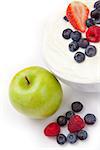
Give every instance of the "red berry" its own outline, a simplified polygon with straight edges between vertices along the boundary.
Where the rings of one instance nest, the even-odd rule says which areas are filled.
[[[91,42],[100,42],[100,27],[98,26],[92,26],[87,30],[86,34],[87,40]]]
[[[66,11],[66,16],[71,24],[72,24],[73,27],[78,30],[82,32],[85,32],[86,28],[86,20],[88,19],[89,11],[88,7],[84,4],[81,2],[76,1],[71,3],[70,3]]]
[[[85,123],[83,119],[78,115],[75,115],[71,117],[68,124],[68,130],[72,133],[77,132],[84,128],[85,127]]]
[[[44,130],[45,137],[46,136],[57,136],[60,132],[60,127],[57,123],[53,122],[48,125],[47,126]]]

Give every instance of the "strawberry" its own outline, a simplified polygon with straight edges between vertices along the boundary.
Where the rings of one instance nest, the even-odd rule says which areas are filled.
[[[66,16],[74,28],[82,32],[85,32],[86,30],[86,20],[88,19],[89,11],[88,7],[84,4],[81,2],[76,1],[71,3],[70,3],[66,11]]]
[[[77,132],[84,128],[85,126],[85,122],[79,115],[75,115],[71,117],[68,124],[68,130],[72,133]]]
[[[53,122],[47,125],[47,126],[44,130],[45,137],[46,136],[57,136],[60,132],[60,127],[57,123]]]
[[[100,27],[98,26],[92,26],[87,30],[86,34],[86,38],[87,36],[88,41],[93,42],[100,42]]]

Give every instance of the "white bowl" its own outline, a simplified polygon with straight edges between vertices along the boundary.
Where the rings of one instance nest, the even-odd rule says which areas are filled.
[[[57,77],[65,84],[66,84],[77,90],[87,92],[100,92],[100,52],[98,49],[96,57],[90,58],[86,58],[85,62],[84,62],[80,64],[76,63],[73,57],[75,55],[68,50],[67,49],[69,42],[70,44],[70,39],[69,41],[62,38],[62,33],[64,29],[70,27],[71,28],[74,30],[75,30],[70,24],[63,20],[63,16],[65,15],[65,11],[56,12],[58,13],[53,15],[55,16],[49,17],[48,23],[46,24],[44,36],[43,49],[44,56],[45,60],[48,65],[48,67],[55,75]],[[100,43],[95,44],[95,46],[99,49],[100,47]],[[83,49],[80,49],[80,51],[83,51]],[[65,9],[63,7],[63,9],[61,8],[63,10]],[[82,35],[85,36],[85,34]]]
[[[55,70],[57,69],[52,68],[52,67],[48,62],[46,58],[45,59],[46,64],[47,62],[47,66],[50,71],[63,83],[69,86],[78,91],[86,92],[90,92],[94,93],[98,92],[96,93],[100,92],[100,83],[99,82],[97,83],[80,83],[82,82],[78,83],[80,82],[75,82],[65,79],[62,75],[61,73],[60,75],[60,73]]]

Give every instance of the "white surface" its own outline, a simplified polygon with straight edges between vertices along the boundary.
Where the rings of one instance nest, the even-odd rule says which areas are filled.
[[[43,36],[44,24],[45,20],[48,15],[52,14],[51,16],[52,18],[53,13],[60,9],[60,6],[66,5],[66,2],[63,0],[31,0],[1,0],[0,3],[0,62],[0,150],[20,150],[25,149],[23,150],[47,149],[56,149],[85,150],[89,149],[94,150],[99,150],[100,144],[99,140],[100,138],[100,133],[99,135],[100,129],[100,94],[93,94],[89,95],[84,93],[78,93],[74,91],[65,86],[63,87],[64,91],[64,99],[61,107],[59,111],[53,116],[43,121],[37,121],[31,120],[16,112],[11,105],[9,101],[8,92],[9,83],[13,75],[18,71],[26,67],[34,65],[38,65],[45,66],[44,62],[42,58],[42,51],[41,53],[42,45],[42,40]],[[44,137],[43,132],[42,132],[45,125],[50,121],[55,120],[58,115],[67,111],[70,107],[70,103],[75,100],[79,100],[83,102],[85,107],[83,113],[82,111],[82,116],[88,112],[96,113],[98,120],[95,126],[89,127],[87,129],[89,133],[89,139],[85,142],[79,142],[74,145],[66,144],[63,148],[57,145],[55,140]]]

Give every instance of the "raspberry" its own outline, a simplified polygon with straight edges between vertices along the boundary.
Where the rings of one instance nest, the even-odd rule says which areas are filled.
[[[83,119],[78,115],[75,115],[71,117],[68,124],[68,130],[72,133],[77,132],[84,128],[85,127],[85,123]]]
[[[45,137],[46,136],[57,136],[60,132],[60,127],[57,123],[53,122],[47,125],[47,126],[44,130]]]
[[[87,30],[86,34],[87,40],[91,42],[100,42],[100,27],[98,26],[92,26]]]

